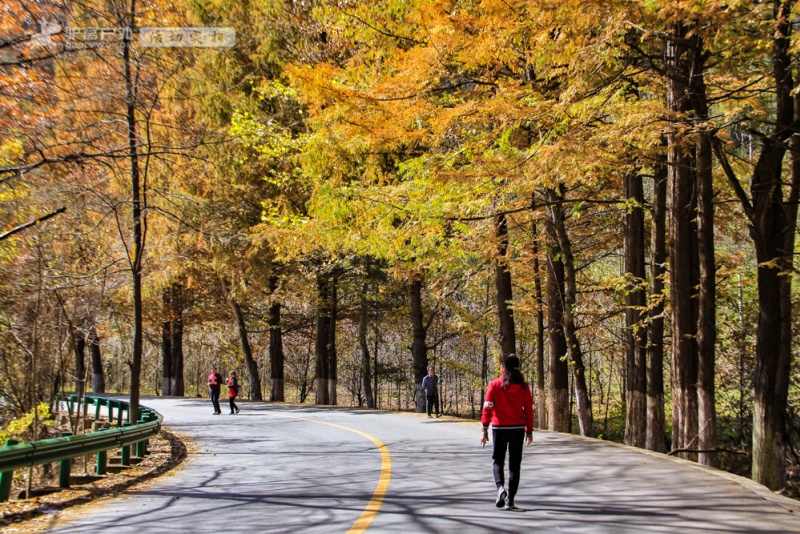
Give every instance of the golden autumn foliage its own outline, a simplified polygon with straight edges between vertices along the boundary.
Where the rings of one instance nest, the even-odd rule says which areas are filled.
[[[669,152],[693,155],[702,132],[711,130],[730,169],[713,162],[713,185],[716,246],[718,401],[728,444],[745,439],[750,406],[758,289],[751,226],[742,203],[762,149],[778,127],[772,57],[777,26],[772,4],[714,0],[527,1],[523,0],[250,0],[201,0],[191,2],[145,3],[137,14],[137,25],[231,26],[237,31],[237,46],[219,51],[135,47],[138,154],[143,158],[148,246],[144,264],[148,346],[157,355],[163,290],[180,280],[196,298],[186,309],[196,328],[212,323],[229,345],[207,354],[233,353],[226,300],[239,300],[250,314],[246,325],[262,348],[269,343],[268,309],[280,301],[288,309],[294,349],[289,366],[307,371],[296,381],[304,399],[310,378],[305,354],[317,308],[315,276],[341,272],[344,323],[352,327],[355,307],[386,304],[390,311],[375,312],[375,352],[381,339],[376,326],[385,318],[397,340],[390,353],[408,354],[408,304],[396,305],[399,283],[425,279],[425,304],[437,349],[476,396],[498,350],[493,278],[498,265],[512,273],[519,352],[532,370],[540,333],[535,315],[546,310],[547,261],[563,261],[567,253],[544,232],[556,205],[561,212],[577,286],[568,312],[583,350],[597,433],[618,438],[621,424],[613,418],[625,408],[624,328],[648,329],[654,320],[671,315],[670,274],[662,275],[668,289],[647,295],[640,324],[623,326],[627,295],[653,283],[651,271],[641,280],[624,269],[626,215],[642,209],[647,238],[641,248],[651,268],[655,177]],[[119,281],[119,264],[130,261],[127,137],[119,47],[68,49],[64,32],[41,45],[41,21],[115,27],[124,3],[40,4],[2,19],[3,46],[0,50],[0,225],[6,230],[66,203],[70,217],[48,222],[44,249],[20,237],[0,243],[0,266],[15,282],[3,286],[4,303],[24,297],[30,310],[36,294],[33,266],[48,257],[46,272],[69,282],[44,284],[51,301],[53,340],[59,337],[57,311],[103,318],[102,335],[126,346],[128,287]],[[702,49],[707,117],[669,108],[671,59],[665,53],[678,25]],[[626,198],[624,180],[635,174],[645,184],[643,201]],[[401,358],[384,376],[414,392]],[[797,369],[794,361],[788,413],[797,414]],[[4,342],[21,352],[11,326],[3,326]],[[498,235],[495,219],[507,218],[508,236]],[[792,33],[787,51],[795,62],[799,44]],[[784,184],[789,184],[789,157],[783,159]],[[148,366],[156,376],[160,362],[151,354]],[[784,264],[776,258],[761,262],[762,268]],[[646,315],[666,303],[660,318]],[[674,345],[668,328],[664,348]],[[507,238],[507,253],[497,252]]]

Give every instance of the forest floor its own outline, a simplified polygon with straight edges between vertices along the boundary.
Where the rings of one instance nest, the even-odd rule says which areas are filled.
[[[751,465],[752,459],[750,454],[744,454],[735,450],[735,454],[730,454],[723,452],[720,456],[721,462],[718,468],[724,471],[750,479],[752,475]],[[800,464],[792,462],[787,457],[786,484],[785,488],[777,493],[781,495],[795,500],[800,501]]]
[[[37,488],[29,500],[18,490],[12,494],[12,500],[0,504],[0,532],[42,532],[48,528],[54,515],[58,515],[73,506],[91,502],[102,497],[113,497],[133,487],[139,487],[146,484],[176,468],[188,455],[193,446],[192,442],[162,428],[158,436],[150,439],[147,456],[137,463],[123,470],[117,472],[109,461],[109,472],[106,476],[80,475],[80,466],[74,467],[69,489],[60,489],[57,485],[57,471],[52,478],[56,478],[55,485]]]
[[[790,498],[800,501],[800,465],[792,465],[788,471],[787,476],[787,487],[780,493]]]

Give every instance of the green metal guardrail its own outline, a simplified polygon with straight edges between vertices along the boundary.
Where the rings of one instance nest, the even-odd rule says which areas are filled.
[[[13,440],[8,440],[6,446],[0,448],[0,503],[8,500],[14,470],[47,463],[61,462],[60,487],[69,487],[69,479],[71,459],[96,453],[97,457],[96,472],[103,475],[106,471],[107,451],[112,449],[121,448],[121,465],[128,465],[130,454],[130,445],[136,443],[136,455],[140,457],[146,454],[147,439],[158,434],[163,418],[160,414],[146,407],[140,407],[140,420],[135,426],[123,420],[123,412],[130,414],[128,402],[100,397],[85,397],[83,409],[87,410],[89,403],[96,406],[95,419],[99,418],[100,406],[108,406],[108,421],[112,421],[116,407],[118,427],[99,430],[79,435],[66,435],[60,438],[47,439],[29,443],[19,444]],[[75,395],[65,400],[71,413],[75,403],[80,410],[81,399]]]

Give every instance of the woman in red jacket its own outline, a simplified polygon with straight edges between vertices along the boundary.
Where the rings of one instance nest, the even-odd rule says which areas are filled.
[[[239,393],[239,386],[235,371],[231,371],[227,380],[227,384],[229,391],[229,402],[231,411],[230,412],[231,415],[240,413],[239,407],[235,403],[235,399]]]
[[[483,430],[481,444],[488,442],[488,427],[491,422],[493,429],[493,475],[497,490],[496,507],[511,510],[515,509],[514,500],[519,484],[523,445],[526,440],[529,445],[533,440],[532,434],[533,426],[533,408],[531,391],[519,369],[520,361],[513,353],[503,357],[501,363],[501,377],[490,382],[487,392],[481,419]],[[506,452],[508,449],[509,463],[508,492],[506,491],[504,481],[504,467]]]

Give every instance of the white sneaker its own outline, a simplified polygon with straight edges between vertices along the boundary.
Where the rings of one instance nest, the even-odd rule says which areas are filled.
[[[498,487],[496,502],[496,508],[501,508],[505,506],[507,493],[503,486],[502,485],[499,489]]]

